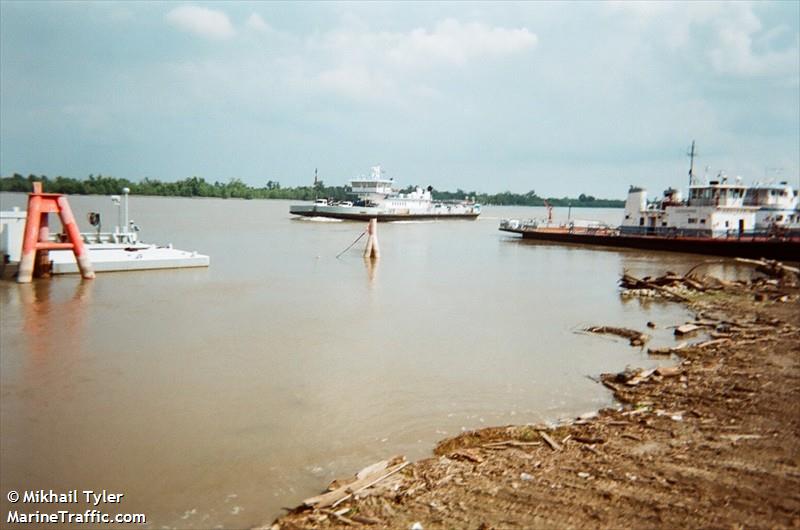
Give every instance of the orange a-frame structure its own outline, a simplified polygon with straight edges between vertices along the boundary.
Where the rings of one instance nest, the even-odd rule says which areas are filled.
[[[62,250],[72,250],[75,256],[81,274],[84,279],[93,279],[95,275],[76,222],[66,197],[62,194],[48,193],[42,193],[42,182],[33,182],[33,193],[29,194],[28,200],[27,213],[21,259],[17,277],[17,283],[31,283],[37,251]],[[58,213],[67,238],[68,242],[49,242],[49,213]]]

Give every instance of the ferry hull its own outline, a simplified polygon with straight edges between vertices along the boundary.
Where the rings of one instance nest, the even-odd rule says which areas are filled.
[[[411,220],[452,219],[475,220],[481,213],[468,212],[462,213],[430,212],[408,213],[391,213],[377,209],[353,207],[347,209],[339,207],[293,206],[289,208],[291,214],[308,217],[321,217],[345,220],[366,221],[375,218],[380,222]]]
[[[644,250],[678,252],[731,257],[762,258],[796,262],[800,260],[800,238],[795,237],[786,239],[745,237],[740,238],[680,237],[673,238],[645,236],[581,233],[557,230],[544,230],[513,228],[500,228],[501,231],[519,234],[525,239],[561,243],[638,249]]]

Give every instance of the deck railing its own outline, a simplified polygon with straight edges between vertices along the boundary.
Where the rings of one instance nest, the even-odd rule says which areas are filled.
[[[554,224],[532,219],[523,220],[511,219],[502,219],[500,225],[500,229],[525,231],[530,230],[560,232],[575,234],[617,236],[623,237],[628,236],[671,238],[682,238],[695,237],[749,241],[762,241],[767,240],[800,242],[800,229],[775,227],[771,229],[753,230],[729,230],[712,234],[712,230],[704,229],[680,229],[672,227],[613,227],[606,225],[577,226],[573,224]]]

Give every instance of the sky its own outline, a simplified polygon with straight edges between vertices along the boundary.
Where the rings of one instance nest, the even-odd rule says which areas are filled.
[[[773,179],[800,182],[800,2],[525,2],[521,3],[149,2],[1,2],[0,7],[0,172],[83,178],[90,174],[171,181],[193,176],[222,181],[237,178],[256,187],[275,180],[283,186],[310,185],[316,168],[326,185],[343,185],[378,163],[401,185],[430,185],[445,190],[536,192],[545,196],[623,197],[631,183],[659,192],[669,186],[687,186],[688,146],[697,140],[697,174],[741,176],[746,183]]]

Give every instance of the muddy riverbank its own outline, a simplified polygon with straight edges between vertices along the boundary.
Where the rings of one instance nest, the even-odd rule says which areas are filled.
[[[439,442],[432,457],[406,465],[400,457],[363,471],[348,488],[345,481],[333,484],[328,494],[313,499],[263,528],[288,529],[330,527],[447,528],[582,527],[800,527],[800,293],[796,280],[784,278],[735,283],[723,282],[710,289],[680,285],[674,297],[667,292],[660,293],[687,305],[697,316],[695,322],[711,335],[710,339],[680,349],[678,363],[665,361],[663,370],[631,370],[622,374],[604,374],[597,380],[612,389],[620,405],[560,426],[527,425],[486,428]]]

